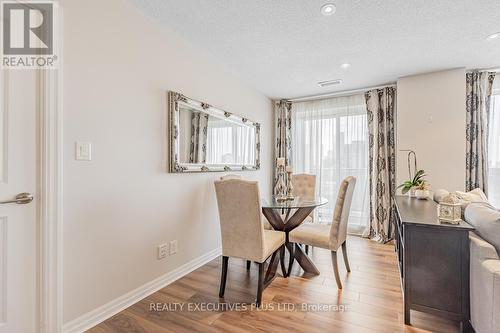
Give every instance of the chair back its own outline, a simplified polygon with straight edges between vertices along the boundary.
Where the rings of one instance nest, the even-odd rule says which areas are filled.
[[[346,239],[347,233],[347,228],[350,210],[351,205],[356,182],[356,178],[352,176],[349,176],[342,181],[340,186],[334,211],[333,219],[330,231],[330,249],[335,250],[339,248]]]
[[[255,261],[261,260],[262,254],[264,250],[263,229],[263,225],[261,221],[261,201],[258,182],[254,181],[248,181],[237,179],[222,180],[215,181],[215,188],[219,213],[222,243],[222,250],[223,256],[235,257]]]
[[[311,174],[293,174],[292,177],[292,183],[293,189],[292,194],[297,197],[301,197],[307,200],[314,200],[316,195],[316,176]]]
[[[304,174],[296,174],[292,175],[292,188],[293,186],[292,195],[294,196],[303,198],[307,200],[314,200],[316,197],[316,176],[311,174],[307,174],[303,173]],[[308,215],[311,217],[311,221],[314,222],[315,216],[315,210]]]

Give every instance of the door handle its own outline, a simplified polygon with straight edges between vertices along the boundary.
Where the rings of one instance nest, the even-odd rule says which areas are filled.
[[[23,204],[27,204],[33,201],[33,195],[30,193],[20,193],[16,195],[14,199],[10,200],[2,201],[0,201],[0,204],[7,204],[12,203]]]

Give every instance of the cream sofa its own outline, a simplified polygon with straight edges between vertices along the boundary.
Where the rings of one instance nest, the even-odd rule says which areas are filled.
[[[500,332],[500,260],[498,250],[500,246],[500,212],[487,204],[469,204],[465,210],[465,220],[476,228],[475,232],[470,232],[470,291],[471,323],[477,333],[487,333]]]
[[[487,242],[476,234],[472,232],[470,234],[470,295],[471,317],[471,323],[477,333],[487,333],[500,332],[500,260],[496,250],[491,244]]]
[[[475,202],[477,203],[464,202],[462,206],[463,209],[462,214],[464,219],[470,224],[475,227],[475,231],[470,233],[469,237],[470,241],[470,299],[471,323],[476,333],[500,333],[500,243],[500,211],[486,202]],[[434,194],[434,199],[437,203],[445,196],[450,193],[445,190],[437,190]]]

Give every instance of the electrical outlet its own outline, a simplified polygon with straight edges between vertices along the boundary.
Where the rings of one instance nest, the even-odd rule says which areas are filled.
[[[177,245],[177,240],[173,240],[171,241],[170,242],[170,249],[169,254],[172,255],[177,253],[178,246]]]
[[[162,244],[158,245],[158,249],[157,258],[159,260],[163,259],[169,255],[169,246],[166,242],[165,244]]]

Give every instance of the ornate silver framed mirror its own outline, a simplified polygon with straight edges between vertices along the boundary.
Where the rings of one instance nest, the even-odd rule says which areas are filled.
[[[171,91],[168,94],[169,120],[169,172],[174,173],[203,172],[258,170],[260,166],[260,124],[243,117],[216,108],[206,103],[191,99],[179,93]]]

